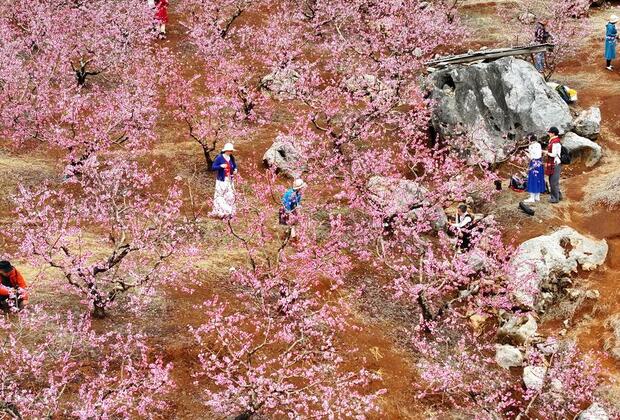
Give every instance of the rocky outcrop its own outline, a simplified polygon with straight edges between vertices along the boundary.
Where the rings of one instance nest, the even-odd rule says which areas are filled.
[[[609,420],[609,416],[606,411],[602,406],[597,403],[594,403],[589,407],[585,410],[581,412],[577,419],[580,420]]]
[[[548,87],[544,80],[530,63],[510,56],[488,63],[484,63],[467,66],[452,66],[432,73],[429,77],[429,85],[431,96],[436,105],[433,110],[432,123],[435,131],[453,147],[461,152],[472,161],[479,157],[488,162],[502,161],[515,148],[517,141],[527,133],[533,133],[540,137],[545,136],[549,127],[556,126],[563,132],[569,131],[572,126],[572,118],[567,105],[554,90]]]
[[[605,321],[605,327],[611,330],[611,336],[607,337],[604,344],[604,349],[613,357],[620,362],[620,313],[612,316]]]
[[[606,240],[598,240],[587,237],[568,227],[564,227],[554,233],[534,238],[523,243],[519,246],[511,263],[516,289],[513,295],[518,303],[529,308],[534,308],[536,298],[545,283],[552,282],[576,271],[579,267],[584,270],[592,270],[604,263],[607,256],[608,246]]]
[[[600,145],[586,138],[571,132],[569,132],[562,138],[562,143],[569,151],[572,157],[575,157],[577,154],[585,152],[587,156],[585,163],[587,167],[592,167],[602,158],[602,149]]]
[[[573,131],[578,135],[593,140],[597,138],[600,133],[601,125],[601,110],[597,107],[592,107],[581,112],[574,121],[574,126]]]
[[[279,135],[269,149],[265,153],[263,157],[263,161],[266,166],[276,168],[276,171],[290,178],[299,178],[305,169],[305,164],[303,155],[300,148],[298,140],[289,136]]]
[[[513,346],[509,345],[496,345],[496,349],[495,360],[497,364],[503,368],[508,369],[511,367],[518,367],[523,365],[523,355],[519,349]]]
[[[263,77],[260,82],[260,88],[266,93],[273,96],[277,99],[283,100],[292,98],[296,92],[296,84],[300,77],[299,73],[292,69],[288,68],[278,69]]]
[[[383,213],[389,218],[398,215],[402,215],[406,217],[413,217],[416,221],[419,217],[432,223],[434,229],[441,229],[447,222],[447,217],[442,207],[436,205],[432,206],[426,200],[428,193],[426,189],[415,182],[410,180],[380,176],[374,176],[369,179],[367,186],[370,199],[378,208]]]

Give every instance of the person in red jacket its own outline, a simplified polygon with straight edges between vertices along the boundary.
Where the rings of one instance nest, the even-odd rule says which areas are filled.
[[[158,23],[158,27],[160,38],[164,38],[166,34],[166,25],[168,21],[168,15],[167,10],[168,4],[168,0],[155,0],[155,11],[156,9],[155,17]]]
[[[28,301],[27,285],[21,273],[7,261],[0,261],[0,309],[5,312],[9,312],[12,306],[21,309]]]

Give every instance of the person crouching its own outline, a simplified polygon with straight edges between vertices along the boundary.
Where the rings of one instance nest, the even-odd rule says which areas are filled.
[[[27,304],[28,300],[27,285],[21,273],[7,261],[0,261],[0,309],[4,312],[9,312],[13,309],[21,309]]]

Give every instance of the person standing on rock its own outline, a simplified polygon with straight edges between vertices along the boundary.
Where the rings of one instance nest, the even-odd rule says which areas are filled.
[[[552,36],[550,34],[546,29],[547,22],[544,20],[539,20],[536,24],[535,28],[534,37],[534,43],[538,45],[543,44],[547,44],[552,40]],[[543,73],[545,65],[545,52],[534,53],[534,64],[539,73]]]
[[[221,152],[214,160],[211,169],[217,171],[213,205],[211,216],[222,218],[230,218],[234,215],[236,210],[235,201],[234,176],[237,172],[237,166],[233,154],[235,150],[232,143],[226,143]]]
[[[618,21],[619,17],[615,15],[611,15],[608,22],[606,28],[605,47],[606,69],[612,71],[613,69],[612,60],[616,58],[616,46],[618,37],[618,33],[615,25]]]
[[[535,136],[531,135],[529,136],[530,143],[528,150],[528,156],[530,160],[529,165],[528,172],[527,191],[531,194],[529,198],[525,200],[525,203],[532,203],[540,201],[540,194],[545,192],[545,179],[544,166],[542,160],[542,149],[541,144],[537,141]]]
[[[559,131],[557,127],[551,127],[548,132],[550,138],[546,155],[547,155],[545,169],[545,174],[549,176],[550,196],[549,202],[555,204],[562,200],[562,194],[560,190],[560,177],[562,166],[560,156],[561,158],[561,148],[562,150],[561,140],[559,136]]]

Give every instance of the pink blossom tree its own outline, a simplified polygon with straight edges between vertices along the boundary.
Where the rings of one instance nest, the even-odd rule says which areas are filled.
[[[218,299],[204,303],[202,309],[207,315],[208,322],[191,329],[200,348],[198,377],[205,388],[205,404],[218,414],[250,418],[254,416],[277,416],[362,417],[378,408],[376,398],[383,392],[374,384],[379,378],[362,367],[351,369],[341,355],[344,348],[338,337],[348,325],[346,303],[337,297],[352,266],[350,259],[342,250],[346,236],[346,228],[339,217],[317,220],[310,216],[331,206],[309,200],[299,215],[300,233],[294,244],[275,227],[277,210],[276,203],[283,190],[273,183],[274,173],[268,172],[262,176],[247,168],[246,173],[263,181],[254,185],[252,196],[240,195],[236,219],[227,223],[231,247],[246,249],[249,265],[231,269],[228,280],[238,303],[233,306]],[[243,218],[247,223],[237,224],[238,218]],[[245,189],[243,181],[237,189]]]
[[[2,134],[18,145],[31,140],[67,150],[67,161],[73,166],[97,151],[120,145],[127,145],[132,150],[143,149],[155,137],[154,126],[158,114],[157,89],[161,87],[161,72],[169,63],[167,50],[159,48],[153,42],[151,12],[141,0],[132,0],[124,2],[95,1],[91,2],[19,1],[0,6],[0,54],[8,65],[0,70],[0,83],[3,93],[0,103]]]
[[[302,417],[312,415],[323,417],[337,417],[341,416],[363,418],[365,414],[376,410],[376,398],[379,393],[365,391],[366,386],[377,377],[364,369],[352,372],[344,371],[343,360],[335,344],[333,325],[325,324],[325,313],[307,314],[303,322],[298,322],[293,326],[273,315],[256,312],[247,314],[240,312],[226,314],[227,307],[216,302],[205,302],[205,309],[210,317],[207,323],[194,330],[197,342],[200,346],[201,375],[207,375],[214,384],[205,390],[205,404],[218,413],[248,419],[256,415],[265,415]],[[255,326],[256,315],[265,321]]]
[[[92,156],[83,164],[80,177],[63,188],[46,185],[36,188],[21,187],[15,200],[16,222],[12,233],[20,245],[20,253],[34,264],[45,264],[60,271],[68,284],[87,301],[95,316],[103,317],[107,308],[123,293],[140,286],[151,286],[174,274],[165,270],[166,262],[174,255],[182,251],[186,230],[180,212],[181,205],[180,190],[174,185],[163,194],[153,192],[154,177],[143,170],[135,163],[121,158],[104,162]]]
[[[102,418],[139,416],[145,418],[152,418],[167,409],[164,399],[174,387],[169,374],[173,365],[163,363],[146,344],[145,337],[128,329],[122,333],[110,333],[99,335],[92,330],[88,319],[76,317],[71,314],[51,316],[42,308],[36,307],[23,312],[15,319],[0,317],[0,334],[2,338],[0,349],[3,366],[0,376],[0,416],[8,418],[33,418],[56,417],[85,419],[95,417]]]

